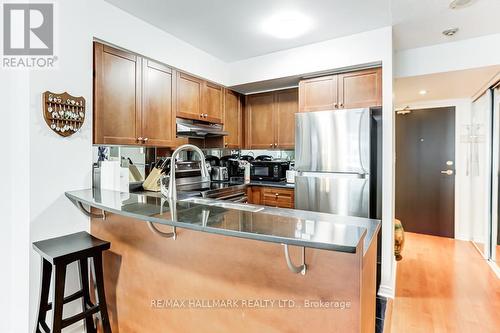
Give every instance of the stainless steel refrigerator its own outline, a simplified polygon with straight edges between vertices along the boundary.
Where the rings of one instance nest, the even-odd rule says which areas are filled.
[[[343,215],[376,218],[380,218],[381,158],[381,109],[346,109],[327,111],[296,113],[295,167],[297,174],[295,180],[295,208],[299,209]]]

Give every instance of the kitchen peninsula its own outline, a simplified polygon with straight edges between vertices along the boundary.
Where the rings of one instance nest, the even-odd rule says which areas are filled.
[[[106,293],[113,331],[136,332],[157,332],[161,331],[184,332],[373,332],[375,324],[376,264],[377,235],[380,227],[380,221],[305,211],[226,202],[215,200],[179,196],[177,200],[168,200],[157,193],[137,194],[103,190],[89,190],[67,192],[66,196],[87,214],[92,215],[91,232],[94,236],[111,241],[111,249],[104,256]]]

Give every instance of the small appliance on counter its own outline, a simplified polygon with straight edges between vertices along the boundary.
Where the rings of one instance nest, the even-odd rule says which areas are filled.
[[[268,155],[260,155],[255,158],[256,161],[272,161],[272,156]]]
[[[228,171],[227,167],[217,166],[212,166],[211,171],[211,175],[212,181],[228,181],[229,178]]]
[[[95,163],[93,169],[93,188],[98,189],[112,190],[122,192],[129,192],[129,167],[123,167],[120,161],[100,161]]]
[[[266,181],[273,181],[278,182],[286,180],[286,171],[289,170],[290,165],[289,161],[280,160],[266,161],[258,161],[256,160],[251,162],[251,172],[250,176],[251,180]]]

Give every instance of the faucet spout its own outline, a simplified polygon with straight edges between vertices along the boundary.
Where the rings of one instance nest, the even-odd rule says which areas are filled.
[[[201,161],[201,174],[202,182],[210,181],[210,177],[205,161],[205,156],[201,149],[194,145],[190,144],[185,144],[178,147],[174,152],[171,157],[169,185],[167,196],[168,199],[177,200],[176,182],[175,175],[175,170],[176,158],[178,157],[179,153],[183,151],[190,150],[197,152],[200,157]]]

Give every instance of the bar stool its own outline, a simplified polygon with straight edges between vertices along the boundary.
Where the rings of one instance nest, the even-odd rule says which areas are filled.
[[[35,333],[42,333],[42,328],[45,333],[60,333],[62,329],[80,320],[85,320],[86,332],[97,332],[92,315],[100,312],[104,333],[111,333],[105,297],[102,260],[102,252],[110,248],[110,243],[99,239],[85,232],[79,232],[70,235],[34,242],[32,247],[42,256],[42,268],[39,306]],[[67,265],[75,261],[79,261],[79,266],[81,290],[69,296],[64,297],[66,271]],[[63,304],[82,298],[83,312],[63,320]],[[89,286],[88,263],[89,258],[93,259],[98,304],[93,304],[90,298]],[[55,283],[53,293],[53,303],[48,302],[52,271],[52,266],[55,266]],[[52,330],[46,323],[46,313],[53,309],[53,317]]]

